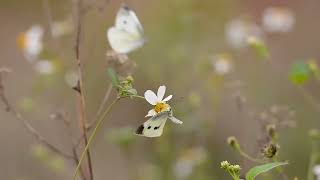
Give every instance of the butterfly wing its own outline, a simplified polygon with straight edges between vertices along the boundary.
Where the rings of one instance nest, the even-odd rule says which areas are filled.
[[[126,6],[122,6],[117,13],[115,25],[114,27],[109,28],[107,35],[110,45],[115,52],[119,53],[126,54],[131,52],[132,51],[141,47],[144,43],[145,42],[143,28],[135,13],[131,9]]]
[[[141,47],[144,43],[144,40],[131,34],[126,32],[126,31],[113,27],[111,27],[108,31],[107,35],[110,45],[114,51],[118,52],[116,53],[126,54],[136,49]]]
[[[143,37],[144,32],[143,28],[139,20],[134,11],[129,8],[128,6],[124,5],[119,9],[119,10],[116,17],[115,27],[119,29],[125,30],[127,32],[131,34],[136,34],[134,35]]]
[[[168,118],[168,113],[166,112],[164,113],[160,113],[157,115],[151,118],[144,123],[140,126],[138,128],[136,131],[136,134],[139,135],[147,137],[158,137],[162,135],[163,131],[163,129]]]

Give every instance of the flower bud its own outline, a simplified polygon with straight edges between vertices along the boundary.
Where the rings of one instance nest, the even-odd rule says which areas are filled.
[[[223,161],[220,163],[221,167],[221,168],[225,169],[225,170],[229,168],[230,165],[228,161]]]
[[[276,126],[275,124],[270,124],[266,126],[266,130],[269,137],[270,137],[274,140],[277,139]]]
[[[228,136],[227,142],[230,146],[236,150],[239,150],[240,149],[240,145],[237,140],[236,137],[232,136],[230,136],[229,138]]]

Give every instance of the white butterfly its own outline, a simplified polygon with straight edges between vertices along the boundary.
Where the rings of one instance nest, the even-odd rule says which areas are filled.
[[[147,137],[158,137],[162,135],[163,131],[163,129],[167,120],[168,119],[177,124],[182,124],[183,122],[173,116],[172,110],[171,109],[168,111],[164,111],[159,113],[152,117],[140,126],[138,128],[136,131],[136,134],[139,135]]]
[[[115,25],[112,27],[108,29],[107,35],[110,45],[115,52],[122,54],[126,54],[131,52],[143,46],[144,42],[145,42],[144,35],[144,31],[142,26],[138,18],[134,12],[134,11],[129,8],[128,6],[124,5],[118,10],[118,12],[116,18]]]

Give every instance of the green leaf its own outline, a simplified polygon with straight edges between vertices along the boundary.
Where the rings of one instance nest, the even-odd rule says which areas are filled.
[[[289,164],[286,162],[273,162],[275,163],[270,163],[257,166],[250,169],[246,175],[246,180],[254,180],[256,176],[257,176],[262,173],[264,173],[270,170],[279,166],[285,165]]]
[[[116,73],[112,68],[108,68],[107,71],[108,75],[112,82],[113,86],[117,88],[119,85],[119,80]]]
[[[298,62],[294,64],[293,63],[289,76],[289,78],[292,83],[298,85],[303,85],[306,81],[310,79],[312,73],[308,65],[304,62]]]

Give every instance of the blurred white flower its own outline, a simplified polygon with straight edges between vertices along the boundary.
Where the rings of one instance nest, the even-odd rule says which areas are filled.
[[[17,39],[18,46],[22,49],[27,60],[31,62],[38,58],[38,56],[41,52],[43,48],[43,44],[42,40],[44,32],[42,26],[38,25],[33,25],[32,27],[25,32],[20,33]]]
[[[317,176],[317,180],[320,180],[320,165],[316,165],[315,167],[314,165],[313,171],[316,176]]]
[[[225,54],[218,54],[220,55],[216,55],[211,61],[213,68],[215,73],[222,76],[227,74],[231,72],[233,69],[233,64],[229,55]]]
[[[249,21],[241,19],[235,19],[231,21],[226,25],[225,34],[227,42],[234,48],[243,48],[247,46],[247,40],[249,36],[261,37],[262,39],[263,34],[261,28],[257,25]]]
[[[175,164],[174,169],[175,174],[178,179],[185,179],[192,174],[194,167],[200,164],[206,160],[207,156],[207,151],[202,147],[195,147],[188,150],[184,153],[182,155]]]
[[[165,98],[164,97],[166,89],[166,86],[161,86],[158,88],[157,95],[152,91],[151,90],[147,90],[144,95],[146,100],[152,105],[154,106],[154,108],[150,110],[146,116],[146,117],[151,116],[153,116],[160,112],[169,110],[170,109],[170,105],[166,103],[168,101],[174,96],[170,95]]]
[[[72,19],[73,18],[66,18],[65,20],[61,21],[57,21],[53,22],[51,29],[51,34],[52,32],[53,37],[57,38],[63,36],[67,35],[72,33],[74,29],[74,25]]]
[[[76,86],[79,78],[78,73],[74,70],[70,70],[66,72],[65,75],[65,81],[68,86],[72,88]]]
[[[54,73],[56,69],[55,70],[55,66],[53,62],[48,60],[41,60],[37,61],[34,65],[35,71],[39,73],[40,74],[46,74],[46,75]]]
[[[270,8],[266,8],[262,16],[262,21],[264,29],[269,32],[287,32],[291,31],[295,23],[295,19],[294,14],[291,10],[287,8],[275,7],[268,7]]]

